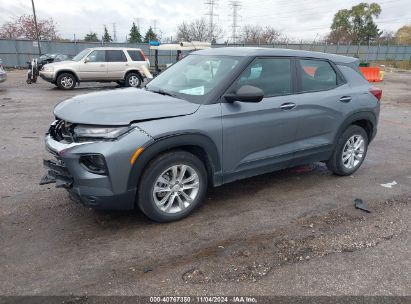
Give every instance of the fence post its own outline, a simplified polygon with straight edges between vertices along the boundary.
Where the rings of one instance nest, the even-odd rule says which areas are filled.
[[[326,41],[323,51],[325,53],[326,53],[328,44]]]
[[[336,54],[338,54],[339,48],[339,40],[337,43]]]
[[[19,67],[20,66],[19,61],[20,63],[19,58],[19,53],[17,43],[17,39],[14,39],[15,48],[16,58],[16,67]]]
[[[349,52],[351,41],[349,41],[346,51],[346,55],[347,57]]]

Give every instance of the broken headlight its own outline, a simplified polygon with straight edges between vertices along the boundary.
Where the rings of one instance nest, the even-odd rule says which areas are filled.
[[[115,139],[124,134],[132,130],[134,128],[130,126],[118,126],[114,127],[106,126],[96,126],[80,125],[76,125],[73,130],[73,134],[75,138],[90,138],[111,139]]]

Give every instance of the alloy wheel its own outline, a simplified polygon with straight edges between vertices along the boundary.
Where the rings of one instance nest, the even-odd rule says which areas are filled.
[[[129,77],[129,85],[133,87],[138,87],[140,84],[140,80],[138,76],[133,75]]]
[[[60,82],[61,82],[61,85],[65,88],[71,88],[73,84],[73,79],[69,77],[66,76],[62,78]]]
[[[160,210],[166,213],[177,213],[182,211],[191,205],[196,198],[199,192],[199,175],[191,166],[180,164],[168,168],[159,175],[155,182],[152,193],[155,204]]]
[[[361,161],[364,156],[365,148],[365,143],[364,138],[360,135],[352,135],[347,141],[344,146],[342,154],[342,160],[344,167],[348,169],[352,169],[356,167]]]

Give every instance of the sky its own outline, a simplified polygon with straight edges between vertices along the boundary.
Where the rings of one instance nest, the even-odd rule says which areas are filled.
[[[78,0],[34,0],[38,18],[47,18],[52,17],[58,25],[59,34],[62,38],[73,39],[74,35],[80,40],[89,32],[97,32],[101,37],[105,24],[112,35],[114,22],[117,34],[117,41],[121,42],[125,41],[133,21],[138,23],[143,33],[151,26],[156,26],[157,31],[161,33],[163,38],[175,35],[177,25],[184,21],[189,21],[203,17],[207,18],[208,6],[204,3],[210,0]],[[315,1],[303,0],[238,0],[241,4],[238,22],[240,26],[247,24],[271,25],[284,35],[297,41],[301,40],[310,41],[323,36],[328,32],[334,14],[340,9],[349,8],[353,5],[358,4],[362,0],[319,0]],[[382,12],[376,22],[380,29],[395,31],[404,24],[411,24],[411,0],[379,0],[375,1],[381,6]],[[23,14],[32,14],[31,0],[0,0],[0,25]],[[214,19],[224,31],[224,41],[231,36],[232,10],[229,4],[231,0],[213,0],[217,3],[214,9],[216,15]]]

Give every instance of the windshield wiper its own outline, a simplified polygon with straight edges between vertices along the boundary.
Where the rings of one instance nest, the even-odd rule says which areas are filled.
[[[161,89],[155,90],[151,90],[147,88],[148,91],[159,94],[173,97],[176,97],[177,95],[167,91]]]

